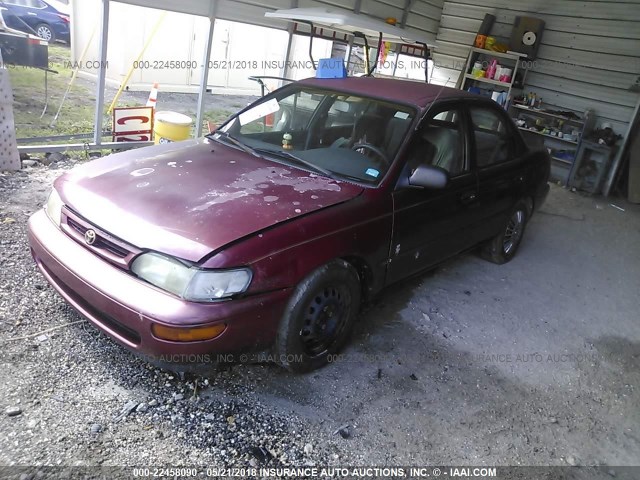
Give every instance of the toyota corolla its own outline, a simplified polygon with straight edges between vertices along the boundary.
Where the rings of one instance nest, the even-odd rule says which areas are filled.
[[[310,79],[288,85],[248,106],[206,138],[156,146],[113,155],[76,167],[56,180],[45,208],[29,219],[29,242],[39,270],[67,302],[111,338],[131,350],[154,359],[267,351],[283,366],[294,371],[307,371],[321,366],[346,343],[362,303],[391,283],[431,268],[450,257],[478,246],[483,256],[496,264],[512,260],[520,244],[529,218],[548,193],[549,157],[546,152],[529,150],[507,113],[491,100],[456,90],[415,82],[364,77],[340,79]]]

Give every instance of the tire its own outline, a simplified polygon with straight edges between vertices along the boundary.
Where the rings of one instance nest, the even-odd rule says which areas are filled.
[[[47,24],[43,23],[36,26],[35,30],[39,38],[43,39],[52,44],[56,40],[54,30]]]
[[[279,328],[275,345],[276,358],[279,364],[290,371],[299,373],[311,371],[327,364],[331,359],[345,344],[349,337],[359,310],[361,291],[360,279],[355,269],[345,261],[335,260],[315,270],[297,286],[289,301]]]
[[[525,201],[520,200],[512,210],[504,227],[501,232],[483,246],[481,253],[482,257],[487,260],[497,264],[503,264],[508,262],[513,259],[523,238],[529,214],[529,209]]]

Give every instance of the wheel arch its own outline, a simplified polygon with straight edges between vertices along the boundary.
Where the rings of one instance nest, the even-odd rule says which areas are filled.
[[[527,219],[529,219],[532,215],[534,211],[534,200],[532,196],[524,196],[523,200],[526,205],[527,209]]]
[[[363,300],[370,298],[373,291],[374,279],[373,270],[364,258],[356,255],[348,255],[341,257],[341,259],[351,265],[357,271],[361,286],[361,295]]]

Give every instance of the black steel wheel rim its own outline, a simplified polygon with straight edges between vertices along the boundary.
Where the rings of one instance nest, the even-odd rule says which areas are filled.
[[[524,230],[524,223],[525,215],[522,210],[517,210],[511,217],[508,222],[503,241],[503,249],[505,254],[509,254],[518,246]]]
[[[350,293],[345,286],[328,286],[316,292],[308,303],[304,311],[303,323],[299,333],[303,346],[304,352],[311,357],[316,357],[327,352],[340,336],[346,327],[349,314]]]

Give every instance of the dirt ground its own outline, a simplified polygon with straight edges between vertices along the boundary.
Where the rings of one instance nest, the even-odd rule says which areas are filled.
[[[270,365],[238,366],[206,376],[178,375],[147,366],[86,323],[59,298],[33,265],[26,238],[26,218],[44,203],[51,182],[69,163],[0,174],[0,465],[61,465],[68,466],[163,465],[268,466],[280,465],[606,465],[602,478],[614,477],[620,466],[640,465],[640,325],[638,321],[640,208],[617,200],[585,197],[553,186],[547,205],[530,221],[518,256],[508,265],[496,266],[468,253],[431,272],[389,288],[363,311],[351,344],[337,362],[309,375],[293,375]]]

